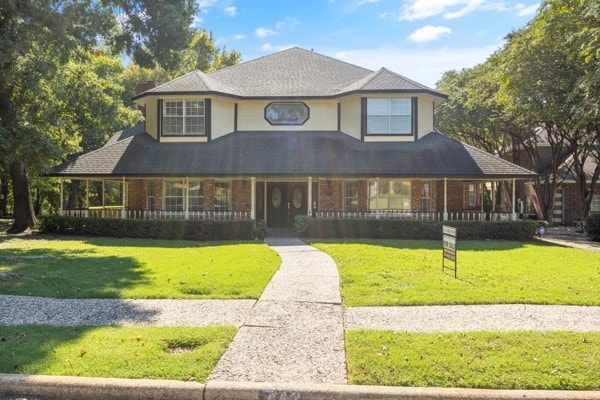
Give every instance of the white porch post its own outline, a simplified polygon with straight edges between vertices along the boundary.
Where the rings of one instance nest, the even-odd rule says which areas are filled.
[[[85,197],[86,202],[85,207],[89,209],[90,205],[89,192],[89,181],[90,180],[86,179]]]
[[[444,207],[443,220],[446,221],[448,220],[448,216],[447,199],[447,178],[444,178]]]
[[[189,219],[189,179],[187,176],[184,181],[184,189],[185,203],[184,207],[185,207],[184,215],[184,219]]]
[[[375,187],[376,193],[376,219],[378,219],[380,218],[379,205],[379,178],[376,178],[376,189]]]
[[[267,222],[267,179],[264,180],[263,197],[263,218],[266,224]]]
[[[122,203],[121,218],[126,218],[126,212],[125,208],[126,202],[126,182],[124,176],[122,179]]]
[[[308,177],[308,183],[307,198],[308,208],[307,206],[309,216],[312,216],[312,177]]]
[[[495,198],[496,194],[495,185],[496,187],[496,182],[494,181],[492,182],[491,183],[491,190],[492,208],[492,212],[495,212],[496,210],[496,200]]]
[[[480,181],[480,195],[481,205],[480,209],[483,214],[484,211],[484,191],[486,187],[485,184],[486,183],[482,181],[481,183]]]
[[[250,216],[251,220],[256,220],[256,179],[255,177],[251,177],[251,205]]]
[[[512,205],[511,203],[512,211],[511,221],[516,221],[517,219],[517,215],[515,206],[516,204],[516,179],[513,179],[512,182]]]
[[[60,180],[60,191],[59,210],[59,215],[64,215],[64,180],[62,177]]]

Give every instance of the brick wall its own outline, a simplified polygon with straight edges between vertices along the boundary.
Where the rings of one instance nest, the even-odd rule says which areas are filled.
[[[245,212],[250,212],[251,206],[251,180],[233,180],[232,183],[232,211]]]
[[[580,220],[583,201],[581,197],[576,183],[564,183],[562,186],[563,200],[563,212],[562,221],[563,225],[572,225],[574,220]],[[594,189],[594,194],[596,195],[600,194],[600,184],[597,184]]]
[[[324,179],[319,181],[319,211],[342,211],[342,180],[326,180]]]
[[[367,212],[369,207],[368,202],[369,202],[368,195],[369,197],[368,188],[368,180],[357,180],[358,196],[358,211],[363,212]]]
[[[146,206],[146,189],[145,180],[139,179],[128,180],[128,201],[127,208],[131,210],[143,210]]]

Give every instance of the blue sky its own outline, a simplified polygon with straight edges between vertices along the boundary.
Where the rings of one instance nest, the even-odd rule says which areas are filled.
[[[538,0],[309,0],[197,0],[200,10],[196,23],[198,27],[212,31],[219,46],[241,51],[242,60],[246,61],[294,46],[298,46],[374,70],[385,67],[433,88],[444,71],[472,66],[482,62],[501,46],[507,34],[526,25],[535,15],[539,4]]]

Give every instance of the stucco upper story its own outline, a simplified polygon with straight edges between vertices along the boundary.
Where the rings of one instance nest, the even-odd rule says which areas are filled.
[[[134,98],[137,104],[145,107],[147,133],[159,142],[208,142],[232,133],[303,131],[340,132],[365,142],[410,142],[418,140],[434,130],[434,110],[447,96],[384,68],[373,71],[300,48],[293,48],[207,74],[195,71],[142,93]]]

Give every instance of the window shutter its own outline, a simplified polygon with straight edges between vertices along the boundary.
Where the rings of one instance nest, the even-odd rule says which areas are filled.
[[[362,99],[361,97],[361,138],[363,142],[367,131],[367,98],[363,97]]]
[[[207,98],[206,100],[205,98],[205,133],[207,137],[208,141],[211,141],[211,99]]]
[[[412,119],[412,132],[414,136],[415,141],[418,140],[418,98],[416,97],[412,97],[411,117]]]
[[[163,105],[163,101],[162,99],[158,99],[157,104],[157,139],[160,143],[160,139],[162,134],[162,119]]]

